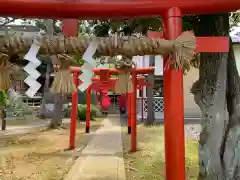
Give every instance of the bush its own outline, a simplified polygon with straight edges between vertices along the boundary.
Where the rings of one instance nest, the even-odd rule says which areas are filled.
[[[71,116],[71,106],[70,108],[68,104],[64,104],[63,107],[63,117],[68,118]]]
[[[85,105],[83,105],[79,104],[78,107],[78,120],[85,121],[86,119],[86,110],[87,106]],[[70,118],[71,116],[71,111],[72,107],[71,106],[69,107],[68,105],[64,105],[63,110],[63,116],[66,118]],[[91,109],[90,118],[92,120],[100,114],[99,110],[97,109],[95,105],[91,105]]]
[[[78,120],[85,121],[86,119],[86,113],[87,105],[78,105]],[[93,120],[95,120],[93,119],[97,116],[98,110],[96,107],[97,106],[91,105],[90,119]]]

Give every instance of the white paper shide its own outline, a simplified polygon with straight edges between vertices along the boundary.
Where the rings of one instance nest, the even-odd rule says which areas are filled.
[[[98,43],[96,41],[92,41],[85,52],[82,58],[83,58],[84,62],[85,61],[82,67],[81,68],[82,73],[79,77],[79,79],[83,82],[79,85],[78,89],[83,92],[84,91],[92,84],[92,80],[91,80],[94,74],[93,71],[94,68],[96,68],[96,63],[93,58],[93,56],[95,53],[98,47]]]
[[[36,69],[41,63],[41,61],[37,58],[37,54],[40,48],[39,42],[35,41],[34,42],[31,47],[29,51],[25,56],[24,59],[29,61],[29,62],[23,69],[28,73],[28,77],[23,81],[29,86],[29,89],[24,93],[31,98],[33,98],[39,89],[40,89],[41,85],[38,81],[37,83],[37,78],[41,75]]]

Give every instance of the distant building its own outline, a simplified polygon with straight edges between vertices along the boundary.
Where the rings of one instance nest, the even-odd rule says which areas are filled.
[[[7,36],[15,36],[13,35],[20,36],[32,37],[34,36],[41,31],[40,30],[38,27],[31,25],[7,25],[3,26],[0,26],[0,37]],[[25,74],[24,71],[20,71],[18,72],[14,72],[14,74],[12,74],[13,80],[13,88],[20,93],[25,92],[27,85],[25,85],[24,80],[26,76],[26,72]],[[20,62],[23,63],[24,65],[24,62]]]

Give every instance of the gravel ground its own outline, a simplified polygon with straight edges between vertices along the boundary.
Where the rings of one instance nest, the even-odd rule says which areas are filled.
[[[185,124],[185,134],[186,138],[195,140],[199,140],[199,136],[201,129],[201,128],[200,124]]]

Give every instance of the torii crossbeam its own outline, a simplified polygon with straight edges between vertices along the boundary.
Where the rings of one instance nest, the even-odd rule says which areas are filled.
[[[197,1],[191,0],[0,0],[0,15],[11,16],[37,17],[41,17],[70,18],[76,18],[87,19],[98,18],[121,17],[152,16],[163,15],[167,11],[173,7],[178,7],[183,14],[200,14],[216,12],[224,12],[233,11],[239,9],[240,5],[240,0],[201,0]]]

